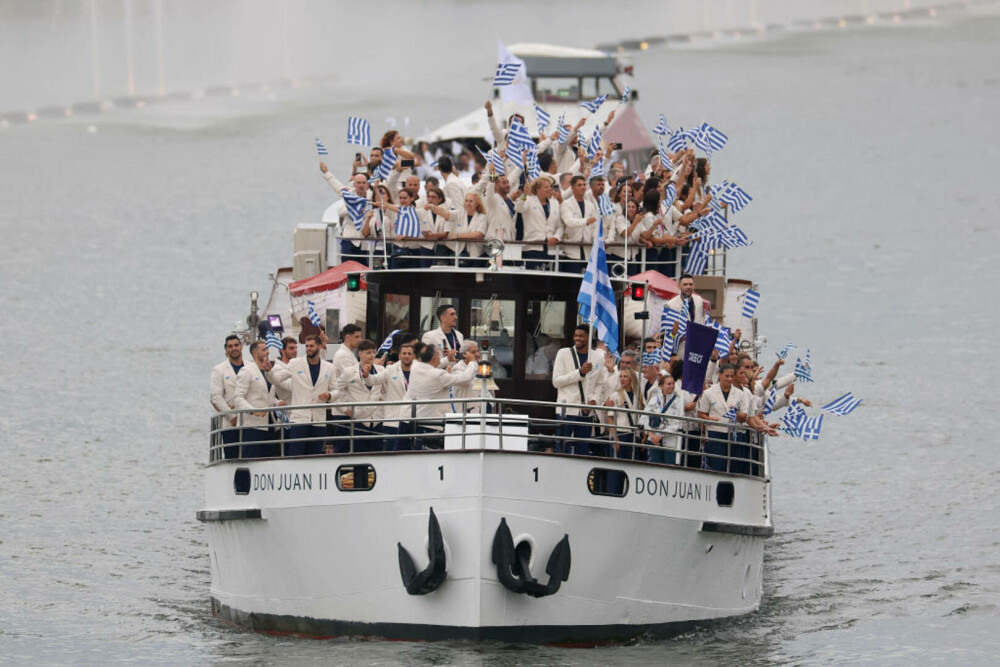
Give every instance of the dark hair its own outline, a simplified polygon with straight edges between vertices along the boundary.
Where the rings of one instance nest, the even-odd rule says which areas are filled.
[[[650,178],[646,180],[645,185],[645,190],[650,190],[657,189],[660,183],[660,179],[655,176],[650,176]]]
[[[431,187],[436,187],[440,185],[440,180],[436,177],[432,176],[428,176],[425,180],[425,189]]]
[[[471,180],[473,185],[477,184],[481,179],[482,175],[482,172],[475,172],[472,176]]]
[[[400,351],[404,348],[408,348],[412,351],[413,351],[415,347],[415,343],[404,343],[399,346],[399,351]]]
[[[538,155],[538,159],[539,165],[541,171],[545,172],[549,171],[550,168],[554,159],[552,153],[549,151],[545,151]]]
[[[414,339],[417,336],[411,332],[403,329],[392,336],[392,349],[397,349],[404,343]]]
[[[579,175],[575,175],[571,178],[570,183],[571,187],[575,185],[577,182],[582,181],[586,181],[586,178],[584,176],[577,174]]]
[[[361,332],[361,328],[357,325],[352,323],[349,323],[342,328],[340,334],[341,341],[348,336],[352,335],[356,333]]]
[[[727,370],[735,372],[735,366],[730,363],[724,363],[719,365],[718,372],[720,376]]]
[[[290,343],[297,344],[297,340],[291,336],[287,336],[281,339],[282,344],[284,349],[286,349]]]
[[[694,276],[688,273],[683,273],[685,274],[682,274],[678,282],[682,281],[686,279],[690,279],[694,282]]]
[[[258,339],[251,344],[249,350],[251,355],[253,355],[256,349],[261,346],[266,344],[264,340]]]
[[[443,174],[447,174],[453,172],[453,164],[451,158],[447,156],[441,156],[438,160],[438,170]]]
[[[659,209],[660,197],[659,191],[655,189],[649,189],[644,193],[642,206],[646,212],[657,213]]]
[[[702,186],[707,185],[708,177],[706,173],[706,169],[708,162],[706,158],[702,157],[696,159],[695,168],[695,174],[702,182]]]
[[[683,364],[683,360],[678,359],[670,363],[670,367],[669,371],[676,381],[682,379]]]
[[[418,340],[412,344],[415,355],[418,359],[422,350],[426,347],[429,347],[424,343]]]
[[[442,204],[446,201],[445,195],[441,189],[437,187],[428,185],[425,189],[425,195],[434,194],[439,197]]]
[[[377,349],[377,345],[371,340],[365,339],[360,342],[358,346],[358,352],[369,350]]]
[[[380,141],[380,147],[384,149],[391,146],[394,140],[395,136],[399,134],[397,130],[388,130],[382,137]]]
[[[305,337],[305,342],[307,343],[311,340],[315,341],[317,345],[322,345],[322,340],[319,335],[311,334]]]
[[[651,337],[647,337],[642,339],[642,344],[644,347],[646,343],[651,342],[655,343],[656,342],[655,338]]]
[[[431,362],[435,355],[437,351],[437,347],[432,345],[425,345],[419,353],[418,357],[422,362],[427,363]]]
[[[581,325],[576,325],[574,328],[574,335],[576,331],[581,331],[589,335],[590,330],[588,326],[580,324]]]
[[[384,150],[379,146],[375,146],[371,148],[371,152],[377,151],[381,154],[384,155]]]
[[[443,314],[453,307],[450,303],[446,303],[448,304],[443,304],[439,305],[435,312],[437,319],[441,320],[440,319]]]
[[[224,345],[224,349],[230,340],[240,340],[239,336],[234,334],[230,334],[225,338]]]

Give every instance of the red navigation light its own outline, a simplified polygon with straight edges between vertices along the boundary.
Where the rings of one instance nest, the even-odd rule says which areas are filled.
[[[632,300],[639,301],[644,300],[646,291],[646,285],[633,285],[631,288],[631,296]]]

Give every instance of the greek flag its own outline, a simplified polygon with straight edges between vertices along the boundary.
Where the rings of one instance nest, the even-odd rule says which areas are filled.
[[[732,337],[728,328],[718,327],[719,334],[716,340],[715,349],[719,352],[720,358],[728,356],[731,343],[732,343]]]
[[[676,189],[676,185],[671,181],[667,186],[665,190],[664,202],[669,206],[675,201],[677,192]]]
[[[268,350],[275,350],[279,352],[283,349],[283,345],[279,337],[272,331],[268,331],[265,337],[265,345]]]
[[[355,194],[344,188],[342,195],[350,218],[355,227],[359,231],[362,229],[364,216],[367,211],[371,209],[371,202],[366,198]]]
[[[565,125],[565,114],[561,114],[557,121],[558,127],[558,140],[560,144],[565,144],[567,141],[571,132],[570,128]]]
[[[708,191],[712,196],[709,202],[710,207],[716,212],[721,215],[723,212],[723,208],[721,200],[720,201],[719,196],[728,186],[728,181],[724,181],[718,185],[708,186]]]
[[[779,359],[786,359],[788,352],[796,347],[793,343],[789,342],[780,351],[776,353]]]
[[[539,133],[540,135],[543,134],[549,123],[550,119],[550,114],[541,108],[539,105],[535,104],[535,108]]]
[[[392,338],[402,330],[397,329],[392,331],[385,339],[379,347],[377,352],[389,352],[392,348]]]
[[[800,358],[797,359],[794,371],[794,374],[797,379],[804,382],[814,382],[811,373],[810,352],[808,349],[805,361]]]
[[[675,341],[670,335],[664,335],[663,343],[659,350],[659,358],[661,362],[668,362],[673,351]]]
[[[588,265],[582,281],[578,299],[580,316],[592,324],[596,323],[599,339],[603,341],[612,354],[618,350],[619,330],[617,316],[617,307],[614,290],[611,285],[606,263],[603,229],[603,220],[599,220],[597,233],[595,236]]]
[[[307,315],[311,323],[316,327],[320,327],[322,323],[322,319],[319,313],[315,309],[314,303],[311,300],[307,302]]]
[[[533,179],[538,178],[541,174],[540,164],[538,158],[537,147],[533,144],[527,149],[526,158],[525,170],[529,179]]]
[[[668,153],[664,147],[662,141],[658,142],[659,158],[660,163],[662,168],[672,171],[674,170],[674,166],[672,162],[669,157]]]
[[[652,133],[660,136],[669,135],[673,133],[666,120],[664,115],[660,113],[659,118],[659,122],[656,127],[652,131]]]
[[[807,418],[807,416],[799,403],[793,403],[780,418],[783,430],[792,437],[800,437],[802,433],[802,427]]]
[[[598,178],[604,176],[605,164],[605,160],[606,159],[602,158],[594,164],[589,175],[589,178]]]
[[[328,155],[328,151],[323,142],[319,138],[315,138],[315,143],[318,155],[322,157]]]
[[[704,122],[695,133],[694,141],[697,146],[706,152],[709,153],[722,149],[726,144],[729,138],[725,134]]]
[[[395,226],[395,231],[396,235],[405,237],[420,238],[420,223],[415,206],[401,206],[398,211]]]
[[[645,366],[653,366],[659,364],[661,359],[659,352],[649,352],[647,353],[643,353],[642,358],[642,364],[645,368]]]
[[[597,152],[601,148],[602,134],[599,126],[594,128],[594,131],[590,141],[587,147],[587,159],[593,159]]]
[[[604,95],[600,96],[591,101],[587,102],[581,102],[579,106],[585,108],[591,113],[596,113],[606,100],[608,96],[607,94]]]
[[[608,194],[605,193],[600,196],[597,201],[600,214],[606,217],[612,217],[616,215],[616,210]]]
[[[814,417],[803,419],[801,423],[802,440],[818,440],[822,424],[823,415],[818,415]]]
[[[821,409],[841,416],[845,416],[850,413],[862,403],[862,399],[855,398],[852,393],[848,393],[821,407]]]
[[[674,322],[678,323],[678,329],[676,335],[678,339],[684,336],[686,333],[688,318],[687,314],[680,311],[674,310],[668,306],[664,306],[661,316],[661,325],[660,330],[665,333],[672,333]]]
[[[737,420],[738,406],[732,406],[722,417],[723,420],[735,424]]]
[[[688,137],[682,127],[676,132],[674,133],[668,141],[667,146],[670,151],[675,153],[686,148],[687,146]]]
[[[776,389],[772,386],[767,398],[763,407],[763,415],[768,415],[773,411],[776,400]]]
[[[721,241],[724,246],[731,249],[739,247],[749,247],[752,243],[744,232],[737,225],[730,225],[721,233]]]
[[[753,200],[744,190],[734,183],[730,183],[719,195],[719,200],[728,205],[735,214],[741,211]]]
[[[383,180],[388,178],[396,164],[397,157],[393,149],[391,147],[384,150],[382,160],[373,175],[374,179]]]
[[[742,316],[749,319],[753,317],[756,309],[759,302],[760,294],[752,289],[748,289],[745,293],[742,311]]]
[[[520,63],[498,63],[492,86],[506,86],[512,84],[520,69]]]
[[[535,146],[535,143],[525,125],[515,118],[511,123],[507,138],[507,149],[508,153],[507,157],[513,161],[512,152],[519,154],[525,150]]]
[[[365,118],[348,117],[347,143],[365,146],[371,146],[371,141],[370,124]]]
[[[626,86],[621,98],[621,103],[625,105],[628,101],[631,94],[632,90],[630,86]]]
[[[704,243],[700,240],[693,243],[684,268],[684,272],[693,275],[704,275],[707,269],[708,259],[708,253]]]
[[[477,149],[488,163],[493,165],[495,170],[498,175],[505,175],[504,161],[500,156],[495,149],[488,152],[484,152],[477,145]]]

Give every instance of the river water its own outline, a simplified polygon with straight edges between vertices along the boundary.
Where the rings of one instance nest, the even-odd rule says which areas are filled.
[[[820,31],[793,30],[759,39],[719,40],[684,49],[648,51],[634,56],[640,113],[651,127],[662,111],[675,127],[708,121],[727,132],[731,141],[713,162],[713,178],[737,180],[755,199],[739,219],[755,246],[732,253],[730,275],[756,279],[763,295],[758,313],[769,356],[788,340],[811,352],[817,383],[799,392],[820,402],[852,390],[865,404],[849,417],[827,416],[819,442],[772,440],[776,534],[766,547],[764,604],[758,614],[669,640],[590,650],[461,643],[421,644],[298,640],[254,635],[227,627],[208,614],[209,562],[204,528],[197,522],[207,442],[209,368],[221,359],[221,340],[245,311],[249,290],[267,291],[266,273],[290,262],[293,224],[316,221],[332,197],[316,170],[313,137],[327,137],[332,166],[345,170],[350,154],[339,141],[347,115],[367,114],[379,129],[385,116],[409,116],[415,133],[479,106],[495,56],[492,37],[459,45],[442,37],[496,6],[483,3],[436,3],[435,25],[413,25],[421,16],[401,5],[401,31],[422,35],[423,46],[404,57],[373,54],[374,67],[339,66],[340,80],[323,89],[157,105],[141,110],[14,126],[1,131],[0,334],[10,349],[0,396],[0,660],[8,664],[115,662],[269,664],[830,664],[992,663],[1000,653],[1000,519],[996,405],[987,395],[1000,365],[989,350],[999,319],[996,305],[1000,144],[1000,20],[990,5],[922,20]],[[629,15],[615,29],[594,26],[594,11],[580,11],[581,30],[559,37],[566,4],[557,2],[524,26],[509,16],[496,18],[507,41],[560,41],[579,46],[648,34],[642,16]],[[344,63],[370,36],[344,35]]]

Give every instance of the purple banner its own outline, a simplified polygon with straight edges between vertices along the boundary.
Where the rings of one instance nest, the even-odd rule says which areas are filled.
[[[689,321],[687,329],[683,365],[682,389],[696,395],[703,392],[706,371],[719,333],[716,329]]]

